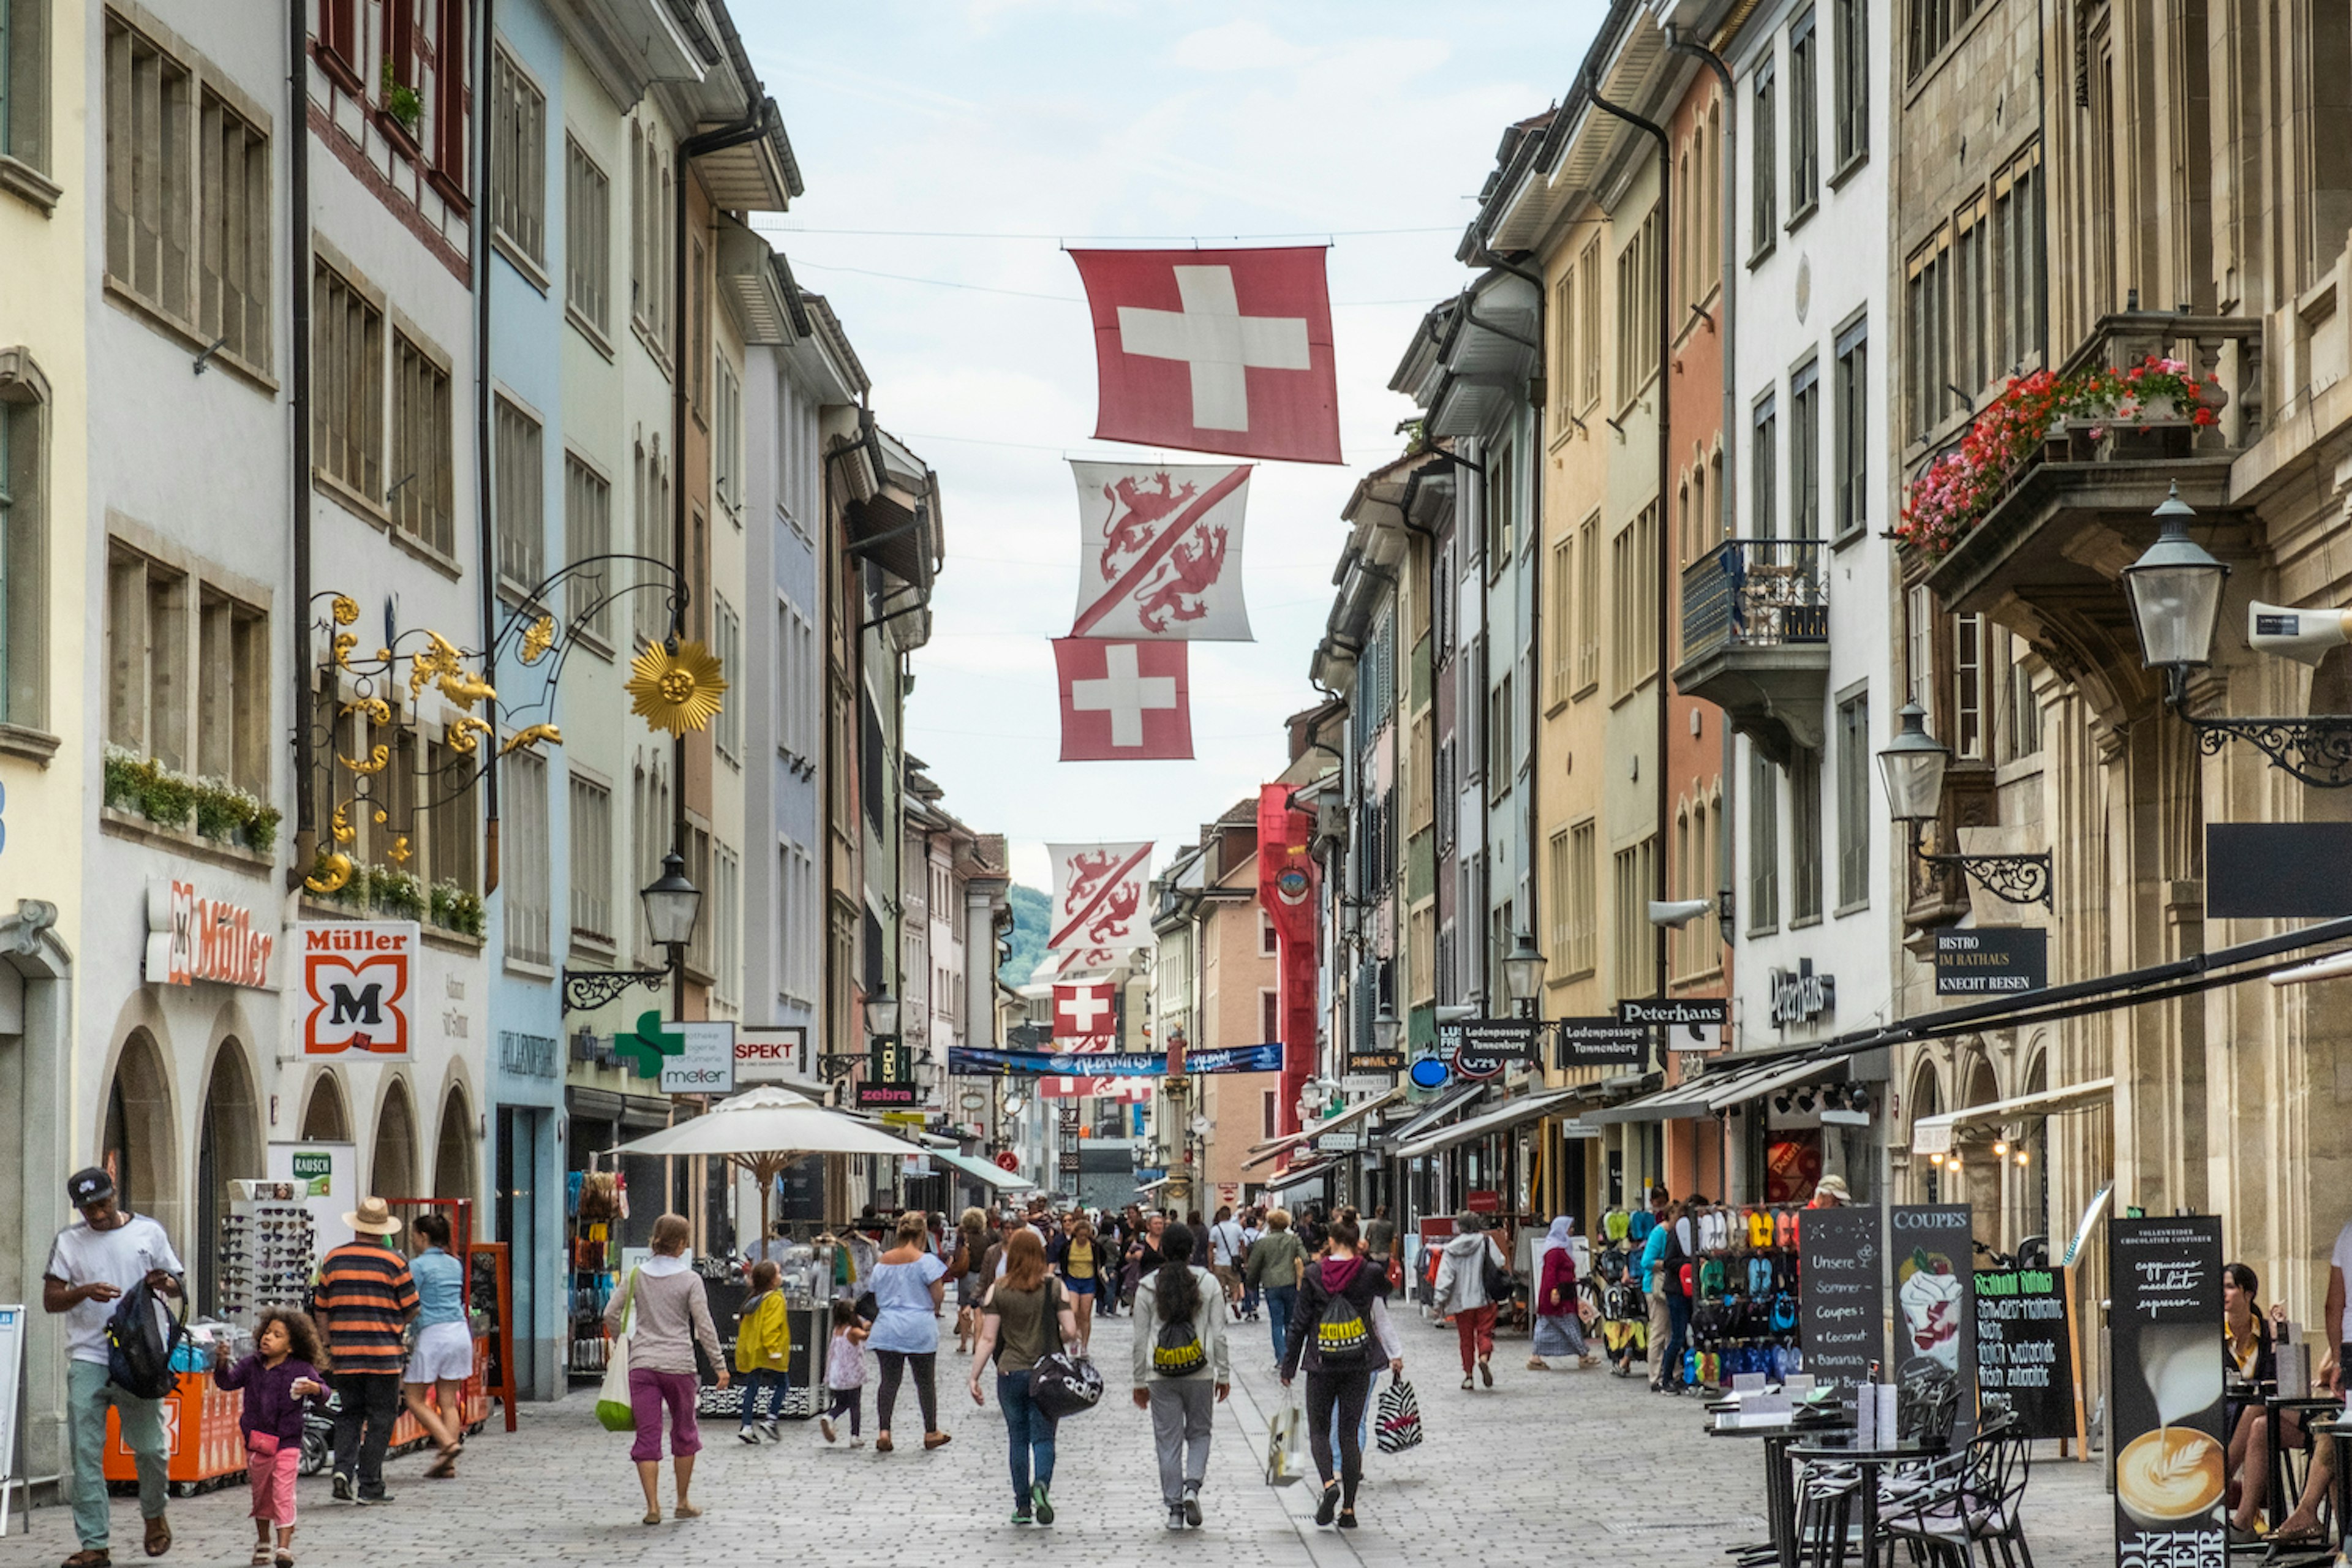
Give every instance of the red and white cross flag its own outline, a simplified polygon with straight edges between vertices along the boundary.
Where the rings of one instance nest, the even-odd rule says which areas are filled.
[[[1076,1041],[1113,1037],[1116,1028],[1117,1001],[1115,985],[1108,981],[1053,984],[1053,1037],[1057,1049],[1075,1049]]]
[[[1335,365],[1323,247],[1208,250],[1072,250],[1088,296],[1097,351],[1098,386],[1097,437],[1158,447],[1305,462],[1341,463]]]
[[[1081,523],[1080,574],[1074,637],[1253,641],[1241,584],[1243,531],[1251,465],[1135,466],[1073,461]]]
[[[1046,847],[1053,865],[1053,901],[1050,909],[1046,946],[1054,952],[1106,947],[1137,947],[1150,944],[1150,911],[1145,900],[1151,845],[1150,841],[1111,844],[1049,844]]]
[[[1193,757],[1190,721],[1187,644],[1178,641],[1127,641],[1071,637],[1054,640],[1062,724],[1061,761],[1142,760],[1182,760]]]

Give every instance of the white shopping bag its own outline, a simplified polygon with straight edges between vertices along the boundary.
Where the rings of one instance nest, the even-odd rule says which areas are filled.
[[[1304,1406],[1294,1397],[1292,1403],[1276,1412],[1270,1422],[1265,1477],[1269,1486],[1285,1487],[1297,1483],[1305,1476],[1308,1464]]]

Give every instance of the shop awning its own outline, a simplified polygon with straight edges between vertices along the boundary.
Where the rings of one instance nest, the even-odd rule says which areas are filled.
[[[1781,1057],[1747,1066],[1707,1073],[1636,1099],[1584,1113],[1583,1120],[1595,1123],[1655,1121],[1707,1118],[1730,1106],[1750,1100],[1790,1084],[1819,1078],[1832,1071],[1842,1071],[1848,1056],[1842,1053]]]
[[[1576,1089],[1551,1089],[1505,1101],[1463,1121],[1433,1130],[1398,1145],[1395,1155],[1400,1158],[1415,1158],[1514,1127],[1563,1108],[1580,1096]]]
[[[2112,1100],[2115,1079],[2107,1077],[2028,1095],[1921,1117],[1912,1124],[1910,1149],[1914,1154],[1949,1153],[1958,1128],[1964,1125],[2018,1121]]]
[[[1393,1146],[1414,1139],[1467,1108],[1488,1087],[1482,1081],[1457,1083],[1442,1091],[1437,1099],[1419,1107],[1417,1113],[1400,1124],[1383,1129],[1382,1137]]]
[[[1244,1169],[1265,1163],[1286,1152],[1328,1133],[1353,1127],[1373,1113],[1402,1100],[1402,1088],[1396,1088],[1353,1105],[1335,1115],[1317,1122],[1301,1132],[1256,1146],[1250,1158],[1244,1161]]]
[[[1016,1173],[1005,1171],[988,1160],[949,1151],[934,1149],[929,1152],[932,1159],[948,1165],[989,1186],[1001,1189],[1028,1189],[1036,1187],[1036,1183]]]
[[[1335,1157],[1312,1162],[1278,1174],[1267,1182],[1265,1190],[1271,1195],[1320,1181],[1339,1163]]]

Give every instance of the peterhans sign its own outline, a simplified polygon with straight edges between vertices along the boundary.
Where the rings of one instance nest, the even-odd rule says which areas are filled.
[[[308,1006],[302,1027],[303,1052],[310,1056],[336,1056],[356,1052],[377,1057],[404,1057],[412,1050],[410,988],[420,929],[416,922],[332,922],[300,924],[302,983]]]
[[[1809,1023],[1834,1010],[1834,976],[1814,973],[1811,960],[1803,960],[1796,971],[1772,969],[1769,973],[1772,1020],[1776,1028],[1784,1028],[1792,1024]]]

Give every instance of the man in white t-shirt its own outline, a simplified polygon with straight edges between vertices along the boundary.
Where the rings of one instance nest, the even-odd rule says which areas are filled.
[[[1230,1205],[1220,1205],[1210,1231],[1212,1263],[1214,1271],[1223,1284],[1229,1302],[1238,1300],[1241,1290],[1241,1267],[1245,1258],[1246,1245],[1242,1226],[1234,1217]]]
[[[2352,1276],[2352,1222],[2347,1222],[2337,1237],[2331,1259],[2322,1320],[2327,1347],[2320,1370],[2321,1382],[2333,1393],[2343,1393],[2345,1388],[2345,1361],[2352,1355],[2352,1324],[2347,1318],[2347,1279]]]
[[[107,1328],[120,1297],[143,1281],[160,1293],[180,1297],[184,1268],[158,1222],[120,1208],[113,1182],[104,1170],[89,1167],[68,1179],[68,1197],[83,1217],[57,1235],[45,1269],[43,1304],[47,1313],[63,1315],[69,1355],[67,1411],[72,1468],[72,1506],[81,1550],[65,1560],[65,1568],[103,1568],[110,1563],[109,1495],[103,1468],[108,1409],[113,1407],[136,1465],[146,1555],[160,1556],[169,1549],[173,1536],[165,1515],[168,1477],[161,1401],[137,1398],[110,1382]]]

